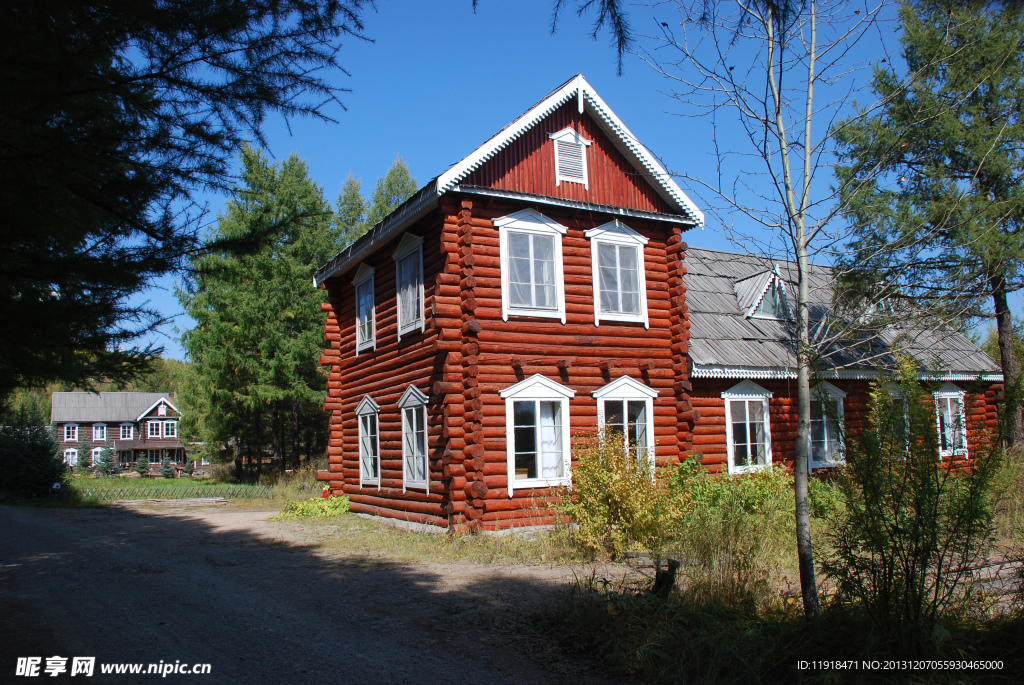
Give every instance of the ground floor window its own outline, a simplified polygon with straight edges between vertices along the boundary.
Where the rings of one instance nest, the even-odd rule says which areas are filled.
[[[772,464],[769,414],[768,406],[772,393],[749,381],[744,381],[722,394],[725,404],[728,462],[728,473],[742,473],[771,468]]]
[[[950,458],[956,455],[966,456],[968,451],[964,403],[964,392],[951,383],[947,383],[934,395],[936,407],[936,425],[938,436],[940,458]]]
[[[360,485],[376,485],[380,488],[380,462],[378,424],[378,418],[379,406],[367,395],[360,403],[357,409],[359,437]]]
[[[810,468],[828,468],[844,462],[844,450],[842,433],[843,419],[843,401],[846,393],[827,382],[820,382],[812,391],[809,440],[810,446],[808,464]]]
[[[94,467],[99,464],[102,457],[102,448],[93,448],[91,452],[91,463]]]
[[[126,467],[130,465],[132,461],[132,455],[131,451],[121,451],[118,453],[119,457],[119,463],[122,467]]]
[[[64,463],[70,466],[74,466],[77,465],[78,453],[76,449],[65,449],[63,455]]]
[[[157,465],[161,463],[161,450],[157,449],[149,449],[148,452],[148,462],[153,465]]]
[[[402,414],[403,456],[403,487],[427,488],[429,479],[427,456],[426,407],[427,397],[414,386],[410,386],[397,403]]]
[[[506,400],[506,418],[508,466],[508,488],[510,497],[516,488],[558,485],[569,485],[569,400],[576,392],[537,374],[498,393]]]

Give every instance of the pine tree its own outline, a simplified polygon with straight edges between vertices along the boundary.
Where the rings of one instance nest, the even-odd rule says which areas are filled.
[[[366,205],[361,193],[361,181],[356,179],[350,172],[337,199],[336,224],[339,235],[339,246],[344,246],[352,242],[365,232],[366,224]]]
[[[149,473],[149,464],[147,454],[143,454],[138,457],[134,465],[134,471],[141,477],[146,477]]]
[[[95,466],[101,476],[108,477],[120,474],[122,470],[119,463],[117,455],[108,444],[101,449],[98,462]]]
[[[402,157],[398,155],[386,174],[379,179],[371,197],[371,205],[368,211],[365,223],[368,229],[382,220],[416,192],[417,188],[416,181],[410,174],[409,170]]]
[[[1013,351],[1013,321],[1007,297],[1024,287],[1024,120],[1020,108],[1024,95],[1024,10],[1018,2],[996,6],[976,0],[961,2],[919,0],[901,6],[903,56],[907,62],[906,78],[881,66],[875,69],[873,87],[886,104],[878,114],[840,129],[845,163],[836,169],[844,186],[847,215],[857,232],[853,253],[846,262],[854,288],[894,287],[918,307],[929,305],[948,316],[982,314],[987,299],[996,322],[1003,375],[1007,386],[1006,439],[1010,444],[1024,443],[1024,419],[1021,414],[1021,370]]]

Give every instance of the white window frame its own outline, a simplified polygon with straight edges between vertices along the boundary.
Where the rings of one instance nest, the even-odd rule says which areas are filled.
[[[727,453],[727,465],[729,474],[751,473],[763,470],[771,470],[773,460],[770,424],[769,401],[774,394],[749,380],[745,380],[720,394],[725,401],[725,410]],[[735,448],[733,438],[733,425],[731,413],[731,404],[736,401],[751,402],[758,401],[762,402],[764,422],[765,456],[765,464],[735,465]]]
[[[592,271],[594,294],[594,314],[595,326],[599,326],[602,320],[613,321],[642,322],[645,328],[649,328],[645,271],[644,249],[649,240],[630,228],[617,219],[585,232],[585,237],[591,241]],[[598,246],[602,243],[623,247],[633,247],[637,250],[639,312],[635,314],[629,313],[603,312],[602,307],[599,266],[599,251]]]
[[[405,233],[394,253],[396,286],[396,319],[398,327],[398,339],[400,340],[403,335],[418,330],[422,332],[425,328],[425,317],[424,313],[425,301],[422,246],[423,241],[421,237]],[[416,260],[418,270],[416,286],[418,288],[420,304],[416,319],[406,322],[401,322],[402,310],[402,284],[399,280],[400,275],[399,262],[413,254],[418,256]]]
[[[549,134],[549,138],[553,141],[554,155],[554,163],[556,179],[556,187],[560,185],[563,181],[571,183],[581,184],[589,191],[589,178],[587,160],[587,147],[592,146],[592,141],[583,138],[580,133],[571,128],[566,128],[556,133]],[[562,174],[560,144],[576,145],[580,151],[582,179],[568,175]]]
[[[747,312],[746,317],[751,318],[769,320],[788,320],[790,317],[790,308],[785,286],[777,265],[774,265],[767,281],[763,287],[759,295],[750,306]],[[777,315],[770,315],[756,312],[771,288],[777,288],[779,295],[779,303],[781,310]]]
[[[151,448],[147,450],[147,462],[151,465],[161,465],[163,458],[163,450]],[[156,461],[154,461],[154,456],[156,457]]]
[[[430,473],[429,466],[429,435],[426,418],[426,408],[428,397],[414,386],[410,385],[398,402],[402,423],[402,450],[403,492],[410,488],[429,490]],[[407,460],[416,455],[410,455],[409,448],[409,437],[410,427],[408,420],[407,412],[418,413],[422,421],[424,433],[424,452],[423,457],[424,479],[418,480],[413,478],[407,466]],[[415,431],[414,424],[411,429]]]
[[[64,424],[64,442],[78,442],[78,431],[79,427],[78,424],[70,423]]]
[[[134,440],[134,424],[128,423],[121,423],[120,426],[120,440]]]
[[[836,420],[838,425],[837,429],[839,434],[834,436],[838,448],[830,454],[825,461],[813,461],[813,434],[810,428],[808,432],[808,471],[823,468],[829,468],[845,464],[844,415],[844,400],[847,393],[828,382],[823,381],[816,384],[812,390],[812,401],[824,402],[829,401],[834,402],[837,412]],[[830,429],[828,417],[824,417],[826,434]]]
[[[64,450],[63,455],[64,463],[71,466],[76,466],[78,461],[78,450],[74,448],[68,448]]]
[[[101,454],[103,448],[99,447],[91,449],[91,466],[97,466],[99,462]]]
[[[499,246],[501,258],[501,280],[502,314],[503,320],[507,321],[510,315],[519,316],[528,316],[560,319],[563,325],[566,321],[566,315],[562,250],[562,237],[568,229],[533,209],[525,209],[497,219],[493,222],[499,231]],[[509,232],[522,233],[553,237],[554,250],[555,309],[543,309],[512,306],[510,295]]]
[[[158,420],[151,420],[147,422],[147,439],[157,439],[161,438],[162,427],[161,426],[162,422]]]
[[[506,402],[506,440],[508,495],[511,499],[515,490],[546,487],[571,486],[570,417],[569,409],[570,401],[576,391],[549,379],[538,373],[524,380],[500,391],[499,396]],[[514,403],[523,401],[546,402],[560,402],[562,423],[562,477],[546,478],[541,477],[515,480],[515,452]],[[539,418],[539,404],[536,414]]]
[[[936,416],[936,427],[940,459],[951,458],[958,456],[965,458],[969,458],[969,452],[966,417],[966,393],[957,386],[951,383],[946,383],[933,394]],[[942,450],[942,435],[940,415],[940,403],[952,399],[959,400],[959,417],[960,427],[963,432],[962,437],[961,447],[954,445],[953,449]]]
[[[381,487],[382,463],[380,449],[380,434],[379,405],[368,395],[361,400],[356,410],[358,429],[358,446],[357,455],[359,467],[360,488],[375,485],[379,491]],[[377,474],[375,478],[366,473],[363,466],[364,437],[372,437],[366,435],[366,428],[364,424],[364,419],[370,416],[374,417],[375,434],[373,435],[370,444],[375,451],[374,457],[377,462]]]
[[[357,271],[352,283],[354,289],[355,315],[355,328],[356,356],[363,350],[376,348],[376,343],[375,296],[374,275],[376,270],[363,262]],[[359,289],[368,283],[370,291],[370,309],[369,313],[371,334],[369,339],[360,341],[360,332]]]
[[[644,450],[644,456],[649,466],[652,478],[654,477],[655,459],[654,425],[653,418],[653,399],[659,395],[658,391],[651,388],[638,381],[627,376],[623,376],[590,393],[597,401],[598,426],[602,429],[605,425],[605,403],[610,402],[621,402],[623,406],[623,417],[628,420],[627,402],[636,402],[641,401],[645,403],[646,428],[647,444],[639,447]],[[628,451],[628,432],[623,437]]]
[[[158,416],[163,417],[167,415],[167,405],[161,402],[157,408]]]
[[[107,428],[106,424],[92,424],[93,433],[92,442],[105,442],[107,438]]]
[[[177,438],[177,421],[175,420],[162,421],[162,436],[165,438]],[[174,432],[168,431],[168,427],[172,427]]]

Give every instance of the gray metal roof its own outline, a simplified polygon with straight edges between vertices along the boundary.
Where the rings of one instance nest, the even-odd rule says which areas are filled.
[[[745,313],[764,286],[773,268],[778,268],[791,309],[795,304],[797,275],[795,263],[757,256],[691,248],[685,254],[687,301],[691,323],[689,354],[694,364],[694,377],[795,377],[796,359],[793,327],[787,320],[747,317]],[[961,334],[949,329],[918,330],[905,327],[891,327],[871,341],[858,346],[834,346],[823,351],[823,366],[840,377],[862,377],[895,360],[891,353],[898,347],[912,355],[926,371],[955,380],[966,380],[980,376],[992,378],[1002,373],[999,365]],[[810,281],[812,326],[832,310],[832,270],[828,267],[812,264]]]
[[[51,421],[55,423],[76,422],[86,423],[95,422],[133,422],[144,412],[162,398],[166,398],[173,406],[173,393],[117,392],[54,392],[52,396]]]

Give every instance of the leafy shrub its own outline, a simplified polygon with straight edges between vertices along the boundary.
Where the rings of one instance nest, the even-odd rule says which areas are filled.
[[[349,498],[345,496],[334,496],[326,498],[319,497],[298,501],[289,501],[274,520],[281,520],[293,518],[324,518],[340,516],[349,511]]]
[[[67,468],[63,462],[54,428],[36,423],[24,411],[19,414],[4,418],[5,425],[0,425],[0,492],[20,496],[36,497],[48,495],[53,484],[59,482],[63,488],[68,482]]]
[[[828,520],[839,513],[844,505],[842,490],[833,480],[823,480],[813,476],[808,481],[808,491],[812,517],[817,519]]]
[[[822,569],[837,588],[836,602],[863,610],[875,630],[904,654],[915,654],[935,646],[931,636],[943,634],[939,621],[953,623],[961,619],[980,599],[973,589],[976,565],[986,557],[992,540],[993,518],[991,490],[994,461],[992,455],[976,449],[967,468],[958,468],[939,462],[933,403],[916,380],[917,369],[908,364],[895,371],[895,384],[875,383],[868,426],[849,441],[847,464],[836,480],[844,503],[829,522],[829,540],[834,552],[823,560]]]
[[[792,477],[781,468],[737,476],[711,473],[691,457],[676,468],[669,482],[669,487],[677,509],[674,556],[682,561],[688,601],[700,606],[719,605],[730,607],[746,607],[761,611],[780,606],[781,597],[776,588],[783,566],[792,558],[794,517]]]
[[[591,553],[603,552],[618,558],[628,551],[641,550],[651,552],[659,561],[671,535],[672,503],[665,490],[653,480],[649,462],[628,454],[621,436],[603,431],[595,437],[580,439],[574,446],[578,463],[573,468],[573,488],[561,499],[560,508],[575,526],[570,532],[573,543]]]

